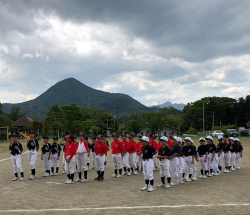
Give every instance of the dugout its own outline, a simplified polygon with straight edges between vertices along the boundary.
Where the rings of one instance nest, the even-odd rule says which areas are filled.
[[[7,127],[0,127],[0,140],[4,141],[2,140],[8,140],[8,136],[9,128]]]

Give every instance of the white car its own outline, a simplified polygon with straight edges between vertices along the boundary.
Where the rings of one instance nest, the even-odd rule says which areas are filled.
[[[223,136],[225,134],[220,130],[214,130],[212,133],[212,135],[213,137],[221,135]]]

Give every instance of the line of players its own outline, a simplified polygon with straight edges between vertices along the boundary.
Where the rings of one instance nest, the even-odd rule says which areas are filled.
[[[169,138],[165,137],[159,138],[159,143],[155,142],[156,137],[149,133],[148,135],[148,143],[155,150],[152,156],[153,166],[153,170],[157,169],[159,164],[160,174],[162,183],[158,186],[168,188],[171,186],[183,183],[186,170],[187,169],[188,176],[184,179],[188,182],[197,180],[197,175],[196,162],[200,163],[201,174],[200,178],[204,178],[218,175],[222,172],[221,165],[223,157],[225,162],[225,168],[224,172],[229,172],[235,170],[235,158],[238,162],[238,169],[240,166],[243,148],[238,139],[229,138],[225,135],[224,137],[218,136],[218,143],[217,148],[213,143],[213,138],[209,136],[199,139],[200,145],[197,151],[190,137],[185,138],[185,146],[181,138],[174,136],[171,132]],[[41,149],[41,159],[44,163],[45,172],[44,177],[52,175],[58,175],[60,154],[62,148],[64,152],[63,161],[63,167],[68,177],[67,184],[74,183],[74,165],[77,164],[78,176],[77,182],[87,182],[87,173],[89,166],[89,160],[90,150],[92,150],[93,165],[98,175],[96,180],[101,181],[104,179],[104,171],[106,163],[106,156],[109,149],[107,141],[100,135],[96,138],[92,138],[92,144],[88,143],[84,134],[81,132],[79,135],[79,142],[75,143],[75,138],[72,134],[67,136],[65,145],[57,143],[58,139],[54,136],[52,145],[48,143],[49,138],[46,136],[43,137],[44,143]],[[133,135],[128,136],[128,142],[125,134],[121,135],[122,141],[118,141],[118,135],[114,133],[111,145],[112,151],[112,159],[114,167],[114,173],[113,177],[119,178],[126,174],[128,177],[132,174],[138,174],[140,162],[141,164],[141,172],[143,169],[143,164],[145,160],[143,152],[143,140],[139,136],[139,142],[134,141]],[[17,135],[12,135],[12,143],[10,144],[11,158],[15,177],[13,181],[18,180],[18,169],[21,175],[20,181],[24,180],[23,171],[21,167],[21,159],[20,155],[23,151],[22,146],[17,140]],[[34,137],[34,132],[30,132],[30,139],[27,144],[28,152],[28,156],[31,168],[31,176],[28,178],[32,180],[36,177],[35,166],[39,146],[38,142]],[[165,186],[165,177],[167,177],[168,182]],[[85,174],[82,180],[82,171]],[[170,171],[172,174],[172,182],[171,182]],[[170,159],[175,154],[176,158]],[[56,171],[54,174],[54,166]],[[205,139],[207,143],[205,146]],[[122,168],[124,171],[122,174]]]

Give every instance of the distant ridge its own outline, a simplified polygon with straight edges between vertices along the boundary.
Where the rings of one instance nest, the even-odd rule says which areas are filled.
[[[182,111],[186,105],[187,104],[179,103],[180,104],[176,103],[172,103],[168,101],[164,103],[159,105],[159,108],[170,107],[172,107],[178,110],[181,110]],[[155,106],[153,107],[158,107],[156,106]]]
[[[125,94],[104,92],[104,91],[94,89],[87,86],[74,78],[67,78],[67,79],[60,81],[51,87],[46,91],[36,98],[32,100],[21,103],[14,104],[4,103],[3,106],[3,112],[9,112],[10,108],[14,106],[19,106],[22,112],[36,119],[43,119],[50,106],[54,104],[62,105],[71,104],[76,104],[80,106],[108,110],[113,113],[114,109],[114,106],[120,107],[119,112],[132,111],[151,111],[156,109],[154,108],[149,108],[139,102],[131,97]]]

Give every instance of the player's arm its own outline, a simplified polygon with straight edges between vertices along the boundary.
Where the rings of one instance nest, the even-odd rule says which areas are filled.
[[[38,153],[39,148],[39,144],[38,140],[34,140],[36,141],[36,150]]]
[[[241,147],[240,156],[243,157],[243,148],[241,144]]]
[[[170,156],[169,160],[173,159],[173,158],[178,156],[178,153],[176,152],[171,156]]]
[[[21,155],[23,151],[23,149],[22,144],[20,143],[19,142],[20,147],[19,145],[20,153]]]
[[[53,146],[49,145],[49,153],[48,160],[50,160],[52,151],[52,147]]]

